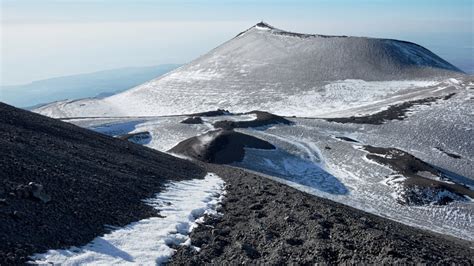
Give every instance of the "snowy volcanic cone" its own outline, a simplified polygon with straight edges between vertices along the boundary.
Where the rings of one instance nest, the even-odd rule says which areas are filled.
[[[326,85],[332,82],[350,79],[371,81],[414,80],[435,80],[444,77],[463,74],[460,70],[425,48],[416,44],[398,40],[357,37],[313,35],[294,33],[277,29],[265,23],[261,22],[188,64],[168,74],[122,93],[103,99],[89,99],[57,102],[38,108],[35,112],[54,117],[167,115],[200,112],[218,108],[227,108],[234,112],[244,112],[257,109],[286,115],[301,114],[302,110],[293,110],[300,96],[310,92],[322,97],[328,97]],[[337,98],[351,97],[336,87],[340,94]],[[383,83],[379,90],[387,90]]]

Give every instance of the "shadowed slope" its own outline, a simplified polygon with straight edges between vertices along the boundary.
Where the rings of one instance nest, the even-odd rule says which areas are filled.
[[[248,135],[230,130],[226,130],[218,129],[219,130],[210,131],[204,134],[187,139],[179,143],[169,151],[173,153],[180,154],[200,161],[213,163],[224,164],[242,161],[245,155],[245,148],[266,149],[264,150],[275,149],[273,145],[261,139]]]
[[[156,211],[141,201],[160,191],[162,184],[169,180],[178,180],[203,177],[205,173],[202,169],[194,164],[148,148],[91,131],[63,122],[22,110],[0,103],[0,233],[0,264],[17,264],[26,260],[26,256],[53,248],[62,248],[86,243],[106,231],[105,225],[122,226],[137,220],[157,215]]]

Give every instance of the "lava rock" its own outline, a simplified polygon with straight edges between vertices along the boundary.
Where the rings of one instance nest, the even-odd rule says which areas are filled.
[[[194,117],[189,117],[181,121],[180,123],[187,124],[202,124],[203,122],[202,118],[198,116],[192,116]]]
[[[458,201],[466,201],[466,196],[474,199],[474,191],[462,184],[456,183],[455,180],[450,180],[448,175],[444,173],[443,169],[435,167],[412,155],[400,149],[392,148],[376,147],[367,145],[362,147],[370,153],[365,156],[369,159],[381,164],[386,165],[396,172],[407,178],[398,182],[391,182],[396,186],[401,186],[399,194],[399,203],[410,205],[425,205],[429,204],[444,205],[455,200]],[[428,178],[420,174],[421,172],[428,173],[440,180]],[[449,182],[438,181],[448,179]]]
[[[282,124],[289,125],[294,123],[282,117],[267,112],[259,111],[252,111],[244,114],[256,114],[256,119],[248,121],[233,121],[225,120],[216,122],[213,124],[215,128],[221,128],[226,130],[230,130],[238,128],[262,127],[277,124]]]
[[[177,144],[176,146],[169,150],[169,152],[184,155],[195,159],[201,161],[221,164],[225,164],[240,161],[244,158],[245,152],[244,148],[269,149],[275,149],[275,146],[264,140],[248,135],[230,130],[225,130],[220,129],[208,132],[202,135],[187,139]]]

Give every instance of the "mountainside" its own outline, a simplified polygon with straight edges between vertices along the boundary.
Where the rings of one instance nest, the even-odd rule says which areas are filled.
[[[141,146],[107,136],[66,123],[0,103],[0,264],[8,265],[26,261],[28,256],[54,248],[60,248],[85,244],[98,235],[108,232],[107,226],[123,226],[138,220],[157,215],[157,211],[142,201],[160,191],[169,180],[181,180],[204,177],[206,172],[200,167],[190,162]]]
[[[311,35],[288,32],[274,28],[262,22],[241,33],[234,38],[186,65],[168,74],[122,93],[101,100],[91,99],[69,102],[60,102],[39,108],[34,111],[53,117],[135,116],[181,114],[225,108],[235,112],[242,112],[258,109],[285,115],[319,115],[344,106],[344,101],[351,102],[353,106],[359,106],[397,92],[428,86],[446,77],[462,75],[461,71],[425,48],[413,43],[395,40],[358,37]],[[321,105],[318,110],[307,110],[311,104]],[[309,106],[294,106],[302,102]]]

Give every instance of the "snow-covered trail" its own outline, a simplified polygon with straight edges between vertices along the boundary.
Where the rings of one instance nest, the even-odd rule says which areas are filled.
[[[153,265],[165,263],[176,251],[168,245],[190,245],[188,234],[203,221],[204,214],[217,215],[216,209],[224,194],[224,181],[215,174],[208,173],[204,179],[197,179],[170,183],[163,192],[159,193],[153,198],[144,201],[159,211],[162,217],[154,217],[136,222],[97,238],[81,248],[74,247],[64,250],[51,250],[43,254],[36,254],[31,257],[32,263],[41,264],[80,265],[88,264],[93,265],[129,264],[134,265]]]

